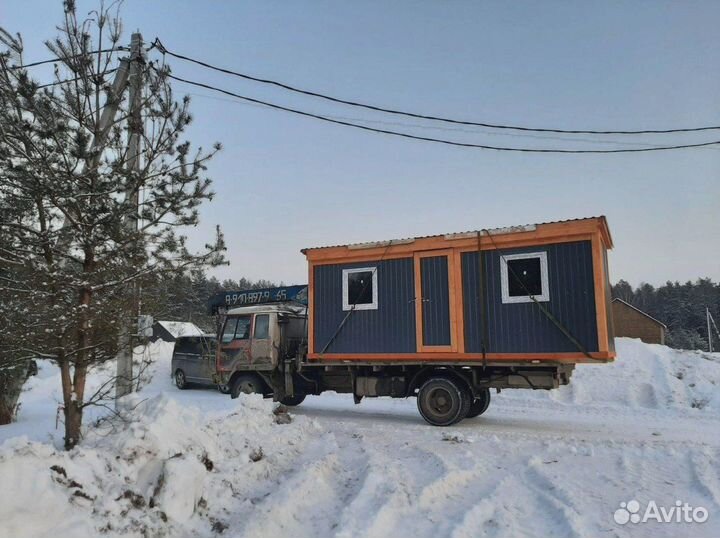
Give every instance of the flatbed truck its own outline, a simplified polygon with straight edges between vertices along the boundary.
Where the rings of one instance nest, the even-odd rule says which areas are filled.
[[[242,393],[259,393],[290,406],[298,405],[308,396],[330,391],[352,395],[356,403],[367,397],[416,398],[419,413],[430,425],[447,426],[485,413],[490,403],[492,389],[551,390],[568,383],[577,363],[608,363],[615,359],[607,255],[612,242],[604,216],[552,223],[303,250],[308,260],[309,285],[223,292],[210,299],[210,309],[218,318],[215,383],[228,387],[232,398]]]

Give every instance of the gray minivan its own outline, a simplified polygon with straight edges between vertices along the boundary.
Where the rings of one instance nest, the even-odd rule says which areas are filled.
[[[192,384],[217,386],[221,392],[227,393],[227,387],[215,385],[214,377],[216,370],[216,337],[212,335],[205,335],[201,336],[181,336],[176,339],[171,364],[171,374],[177,387],[181,389],[186,389]]]

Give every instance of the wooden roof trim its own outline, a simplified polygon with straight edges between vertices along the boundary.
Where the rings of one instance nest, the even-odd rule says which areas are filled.
[[[603,240],[606,249],[612,249],[614,245],[607,221],[606,217],[604,215],[597,218],[600,229],[601,236]]]
[[[412,240],[385,241],[373,243],[363,243],[361,247],[354,245],[347,245],[308,249],[302,251],[310,262],[335,259],[349,261],[354,258],[371,259],[375,257],[395,258],[405,255],[411,256],[413,252],[449,248],[477,248],[477,232],[470,234],[455,234],[447,236],[432,236],[416,238]],[[505,233],[491,232],[491,238],[483,233],[481,237],[481,249],[494,250],[496,246],[502,248],[512,248],[532,245],[538,243],[547,243],[554,239],[564,243],[570,240],[580,240],[599,233],[606,248],[612,248],[612,242],[605,217],[599,217],[579,220],[542,224],[520,230],[515,228]]]

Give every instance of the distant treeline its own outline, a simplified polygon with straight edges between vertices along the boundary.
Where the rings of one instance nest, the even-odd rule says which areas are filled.
[[[669,282],[657,288],[645,282],[635,289],[627,282],[622,280],[612,287],[613,296],[624,300],[662,322],[669,328],[666,334],[666,344],[671,347],[682,349],[707,349],[708,343],[706,316],[706,306],[720,326],[720,283],[714,283],[711,279],[707,278],[681,284],[677,282]],[[720,348],[720,343],[714,334],[715,349]]]
[[[252,281],[243,277],[238,280],[228,279],[220,281],[214,277],[208,278],[203,271],[196,271],[189,274],[173,278],[161,278],[152,286],[142,291],[142,313],[152,315],[158,320],[190,321],[207,331],[215,331],[214,318],[207,313],[208,299],[216,293],[228,290],[254,289],[272,287],[277,284],[267,280]]]

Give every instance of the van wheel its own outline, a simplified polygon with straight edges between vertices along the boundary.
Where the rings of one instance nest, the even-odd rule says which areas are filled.
[[[240,393],[251,394],[256,393],[263,394],[263,387],[258,377],[251,375],[239,375],[232,381],[230,389],[231,398],[236,399]]]
[[[186,389],[188,385],[187,382],[184,372],[182,370],[178,369],[175,373],[174,378],[177,388],[182,390]]]
[[[299,405],[303,402],[306,397],[304,394],[298,395],[297,394],[293,396],[287,396],[281,399],[280,403],[287,406],[295,406]]]
[[[421,386],[417,398],[417,403],[420,414],[429,424],[437,426],[449,426],[465,418],[472,402],[472,398],[467,388],[454,379],[436,377],[428,380]]]
[[[223,394],[229,394],[230,392],[230,388],[228,385],[224,384],[220,384],[218,385],[217,386],[218,390]]]
[[[474,399],[471,405],[466,418],[473,418],[483,414],[488,408],[490,403],[490,392],[487,388],[480,392],[480,396]]]

